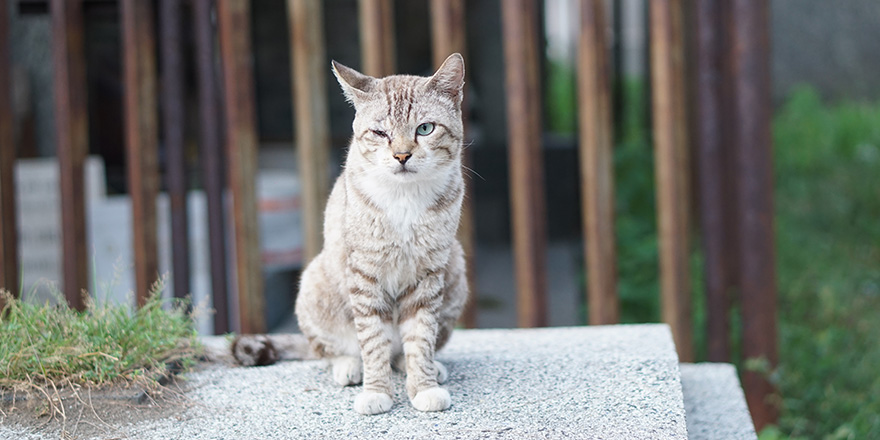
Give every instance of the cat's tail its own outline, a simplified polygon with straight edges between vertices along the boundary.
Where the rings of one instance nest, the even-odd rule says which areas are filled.
[[[231,346],[232,356],[243,366],[260,366],[273,364],[280,360],[296,360],[317,359],[316,355],[310,350],[307,338],[301,334],[259,334],[255,335],[241,335],[235,338]]]

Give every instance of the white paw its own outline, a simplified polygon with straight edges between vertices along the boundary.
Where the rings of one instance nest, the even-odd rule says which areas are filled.
[[[437,383],[441,384],[445,383],[448,378],[448,371],[446,367],[441,363],[435,360],[434,363],[437,370]]]
[[[353,385],[361,383],[362,379],[362,370],[361,361],[356,358],[347,356],[343,356],[332,359],[332,371],[334,380],[338,385],[343,386]]]
[[[438,387],[426,389],[416,394],[416,395],[411,401],[412,404],[417,410],[426,412],[431,411],[441,411],[450,407],[451,403],[451,397],[446,389]]]
[[[364,415],[373,415],[387,412],[391,409],[393,402],[390,396],[386,394],[378,392],[364,391],[355,397],[354,407],[355,411]]]

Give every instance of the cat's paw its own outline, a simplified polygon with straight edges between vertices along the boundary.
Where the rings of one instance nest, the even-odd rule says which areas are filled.
[[[391,396],[380,392],[364,391],[355,397],[354,407],[355,411],[364,415],[371,415],[385,413],[391,409],[393,402]]]
[[[434,362],[437,373],[437,383],[441,384],[445,383],[448,378],[448,371],[446,367],[440,362],[435,360]]]
[[[362,382],[362,367],[360,359],[348,356],[335,357],[331,362],[332,364],[332,372],[334,380],[339,386],[345,386],[358,384]]]
[[[417,410],[425,412],[436,411],[442,411],[448,409],[451,404],[451,399],[450,395],[446,389],[438,387],[433,387],[418,392],[415,397],[411,399],[411,403]]]

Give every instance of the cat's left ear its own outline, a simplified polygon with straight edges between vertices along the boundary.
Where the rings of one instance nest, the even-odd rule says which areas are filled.
[[[463,96],[462,92],[464,84],[465,72],[463,57],[458,53],[452,53],[444,62],[441,66],[430,79],[428,83],[428,87],[452,97],[457,103],[461,102]]]
[[[355,105],[362,101],[366,100],[373,89],[377,80],[371,76],[363,74],[334,60],[332,63],[333,72],[339,83],[347,100],[351,103]]]

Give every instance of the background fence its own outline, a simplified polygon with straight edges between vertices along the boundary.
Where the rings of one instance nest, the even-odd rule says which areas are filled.
[[[769,24],[767,3],[761,0],[649,0],[650,86],[660,247],[662,319],[671,326],[681,361],[694,361],[690,263],[692,231],[699,229],[704,259],[708,322],[708,359],[730,361],[730,308],[733,294],[741,305],[742,357],[776,363],[770,117]],[[132,202],[137,303],[142,305],[158,269],[155,202],[163,174],[171,204],[171,233],[174,293],[181,296],[190,290],[186,199],[184,65],[194,64],[198,88],[199,152],[209,220],[210,266],[215,332],[235,330],[247,333],[266,331],[256,200],[257,142],[250,1],[244,0],[119,0],[118,11],[122,32],[123,103],[128,189]],[[542,40],[538,0],[504,0],[499,9],[503,35],[512,229],[519,325],[526,327],[547,325],[545,166],[542,157]],[[612,86],[606,1],[580,0],[578,9],[577,90],[581,202],[590,324],[619,323],[615,237]],[[47,9],[51,15],[53,84],[62,213],[63,290],[71,307],[82,309],[88,281],[83,168],[89,142],[83,9],[98,4],[117,8],[114,1],[84,0],[14,1],[19,8]],[[320,251],[323,207],[329,190],[330,133],[326,88],[329,61],[326,57],[323,1],[288,0],[286,11],[290,32],[291,79],[304,230],[306,261]],[[17,292],[19,274],[13,172],[16,156],[8,18],[11,0],[0,0],[0,285]],[[395,19],[391,0],[358,1],[362,70],[375,77],[395,73]],[[431,49],[435,67],[451,52],[467,52],[465,0],[430,0]],[[775,408],[765,399],[773,390],[763,374],[746,370],[743,384],[758,429],[775,419]],[[460,231],[473,276],[474,224],[469,195]],[[224,187],[231,193],[233,267],[227,268]],[[237,315],[230,320],[228,291],[237,292]],[[183,32],[193,32],[194,54],[183,50]],[[473,303],[463,319],[468,326],[476,325]],[[236,285],[229,289],[226,272],[232,269]],[[163,146],[164,174],[160,172],[160,142]]]

